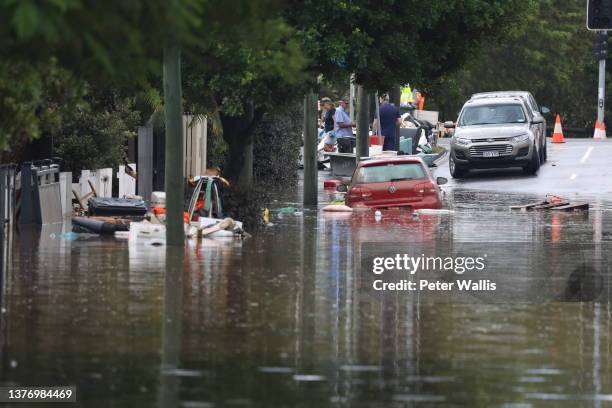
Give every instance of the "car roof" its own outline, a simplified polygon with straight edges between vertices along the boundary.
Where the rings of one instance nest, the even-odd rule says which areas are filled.
[[[471,99],[488,98],[505,97],[520,96],[522,97],[531,96],[531,93],[527,91],[497,91],[493,92],[488,92],[476,93],[471,96]]]
[[[499,96],[501,97],[489,98],[481,98],[471,99],[466,102],[465,106],[478,106],[487,105],[508,104],[516,104],[525,105],[525,101],[523,98],[516,96],[517,97],[503,96],[505,97]]]
[[[401,156],[390,156],[362,158],[362,159],[359,163],[359,167],[364,167],[375,166],[385,164],[393,164],[412,163],[416,163],[424,165],[424,161],[420,157],[416,156],[406,155]]]

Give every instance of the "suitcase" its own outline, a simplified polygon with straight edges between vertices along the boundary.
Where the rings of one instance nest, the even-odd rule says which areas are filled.
[[[145,202],[140,199],[121,198],[103,197],[91,197],[88,201],[88,209],[89,215],[121,216],[144,216],[147,212],[147,208]]]

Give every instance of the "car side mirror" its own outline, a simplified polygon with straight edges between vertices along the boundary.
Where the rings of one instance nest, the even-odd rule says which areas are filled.
[[[448,179],[444,177],[437,177],[436,181],[438,185],[443,185],[448,183]]]
[[[348,190],[348,186],[345,184],[341,184],[337,186],[336,190],[337,192],[346,193]]]
[[[544,115],[548,114],[550,113],[550,109],[547,107],[542,106],[540,109],[541,113]]]
[[[532,121],[532,123],[541,124],[539,123],[544,123],[544,122],[543,118],[534,118]]]
[[[454,129],[455,127],[455,123],[451,121],[446,121],[448,122],[444,122],[444,128],[447,129]]]

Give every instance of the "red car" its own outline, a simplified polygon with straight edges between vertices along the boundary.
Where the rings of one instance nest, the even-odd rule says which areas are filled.
[[[361,160],[353,175],[350,186],[339,186],[337,191],[346,192],[346,205],[352,207],[365,207],[379,209],[404,207],[412,210],[421,209],[438,209],[442,207],[439,185],[445,184],[447,179],[440,177],[435,181],[428,167],[421,158],[413,156],[394,156],[389,157]]]

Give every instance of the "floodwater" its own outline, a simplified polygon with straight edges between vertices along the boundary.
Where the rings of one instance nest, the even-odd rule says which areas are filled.
[[[394,292],[379,298],[358,287],[359,249],[363,242],[511,241],[533,243],[536,253],[547,242],[586,243],[611,242],[612,212],[604,202],[585,214],[509,212],[508,205],[530,202],[530,197],[456,190],[448,193],[446,203],[455,215],[414,217],[404,214],[384,214],[378,223],[372,215],[323,215],[312,210],[272,217],[273,225],[243,241],[204,240],[181,249],[147,246],[130,246],[127,242],[88,236],[59,236],[55,227],[18,231],[5,261],[2,292],[0,385],[77,385],[78,407],[381,407],[612,407],[612,307],[608,301],[586,302],[557,300],[498,304],[480,301],[423,304],[408,295]],[[295,205],[297,198],[281,197],[275,207]],[[322,202],[333,200],[333,194],[320,193]]]

